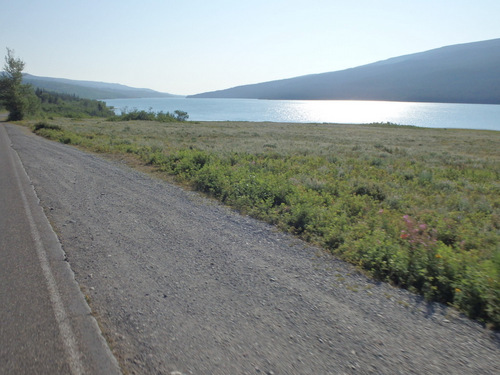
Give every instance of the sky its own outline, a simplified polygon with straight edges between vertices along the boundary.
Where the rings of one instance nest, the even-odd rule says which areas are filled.
[[[25,72],[39,76],[117,83],[181,95],[187,95],[273,80],[346,69],[394,57],[456,44],[500,38],[500,0],[304,0],[136,0],[85,0],[0,0],[0,51],[5,54],[8,47],[26,63]]]

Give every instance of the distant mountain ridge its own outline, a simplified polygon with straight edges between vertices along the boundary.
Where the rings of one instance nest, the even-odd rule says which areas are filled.
[[[135,88],[119,84],[90,81],[85,81],[57,78],[35,76],[30,74],[23,74],[23,83],[27,83],[37,88],[43,89],[50,91],[78,96],[82,98],[93,99],[108,99],[131,98],[150,98],[173,97],[177,96],[171,94],[158,92],[150,89],[139,88]]]
[[[367,100],[468,103],[500,104],[500,38],[486,41],[453,45],[418,53],[393,58],[345,70],[304,76],[236,87],[188,96],[188,98],[243,98],[266,99],[327,100]]]

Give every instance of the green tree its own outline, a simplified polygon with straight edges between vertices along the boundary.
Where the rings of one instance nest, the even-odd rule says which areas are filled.
[[[189,117],[188,113],[184,111],[178,110],[176,110],[174,111],[175,117],[178,121],[186,121]]]
[[[32,115],[36,113],[40,106],[40,101],[36,96],[31,86],[32,85],[22,84],[22,74],[25,64],[21,59],[15,58],[13,50],[7,48],[7,55],[5,58],[4,72],[0,78],[0,100],[5,108],[9,111],[9,115],[8,120],[13,121],[21,120],[27,115]]]

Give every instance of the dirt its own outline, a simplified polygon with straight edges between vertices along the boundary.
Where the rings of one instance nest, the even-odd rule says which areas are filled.
[[[117,161],[110,161],[65,145],[47,141],[13,126],[8,126],[8,132],[67,255],[69,262],[112,349],[126,374],[486,374],[500,373],[500,337],[448,307],[435,303],[427,303],[420,297],[383,283],[374,282],[360,273],[352,266],[268,225],[244,216],[199,195],[132,169]]]

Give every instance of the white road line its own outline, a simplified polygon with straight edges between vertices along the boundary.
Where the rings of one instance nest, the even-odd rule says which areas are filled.
[[[35,244],[38,257],[44,276],[46,280],[50,298],[63,343],[64,349],[68,358],[71,372],[72,375],[81,375],[85,373],[83,364],[75,336],[72,329],[65,309],[60,296],[55,279],[52,273],[45,248],[41,240],[39,232],[34,220],[32,212],[29,206],[27,197],[23,188],[19,174],[17,170],[15,162],[11,154],[15,154],[21,166],[22,164],[16,152],[10,147],[10,151],[8,153],[11,164],[13,168],[16,180],[30,228],[32,238]],[[4,126],[1,131],[5,132],[6,138],[10,140],[5,130]],[[24,174],[26,173],[23,167]]]

